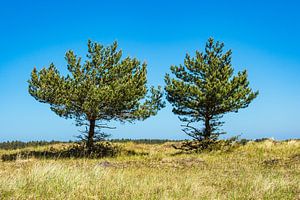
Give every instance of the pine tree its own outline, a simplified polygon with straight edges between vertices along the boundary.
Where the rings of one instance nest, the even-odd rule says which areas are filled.
[[[87,58],[83,63],[81,57],[76,56],[71,50],[66,53],[65,58],[68,64],[67,67],[69,73],[65,76],[61,75],[52,62],[48,68],[44,68],[39,71],[34,67],[29,81],[29,92],[38,102],[50,104],[50,108],[58,115],[65,118],[72,118],[76,120],[76,125],[86,127],[86,131],[81,138],[86,141],[87,148],[91,150],[96,139],[102,139],[108,135],[101,132],[101,128],[113,128],[106,124],[112,120],[124,122],[132,122],[136,120],[143,120],[156,114],[164,105],[162,98],[162,92],[160,88],[156,89],[152,86],[149,91],[146,85],[146,63],[142,63],[135,58],[126,57],[122,60],[122,51],[117,49],[117,41],[107,47],[100,44],[88,41],[88,51]]]
[[[183,131],[197,141],[216,140],[221,133],[219,128],[224,122],[220,121],[224,114],[231,112],[238,112],[239,109],[248,107],[251,101],[258,96],[258,92],[253,92],[249,86],[246,70],[238,73],[234,77],[234,71],[231,64],[231,50],[227,51],[223,53],[224,44],[220,42],[215,42],[211,37],[206,44],[204,53],[196,51],[196,55],[193,59],[189,54],[186,55],[183,65],[175,66],[171,66],[171,71],[177,78],[171,78],[169,74],[165,76],[167,99],[172,105],[174,114],[179,115],[179,119],[184,122],[184,127]],[[199,128],[200,122],[204,128]],[[193,123],[197,123],[196,127]]]

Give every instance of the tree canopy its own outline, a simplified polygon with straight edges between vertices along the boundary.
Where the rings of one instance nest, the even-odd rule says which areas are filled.
[[[172,104],[174,113],[179,116],[180,120],[185,123],[183,131],[198,141],[209,139],[217,139],[218,136],[224,132],[219,132],[219,127],[223,124],[220,120],[225,113],[232,112],[238,112],[239,109],[248,107],[252,100],[257,97],[258,92],[253,92],[249,86],[249,82],[247,76],[247,71],[245,70],[234,75],[234,70],[231,63],[231,49],[223,53],[224,44],[220,42],[215,42],[211,37],[206,44],[204,53],[197,51],[195,57],[191,57],[188,53],[184,59],[184,63],[178,66],[174,65],[170,67],[172,74],[176,76],[173,78],[167,73],[165,77],[167,100]],[[204,128],[199,128],[199,122],[203,122]],[[196,126],[192,123],[198,123]]]
[[[92,148],[94,139],[105,136],[100,132],[94,132],[95,128],[110,128],[106,123],[112,120],[132,122],[136,120],[143,120],[156,114],[164,105],[162,98],[162,93],[160,86],[156,89],[153,87],[147,89],[147,78],[146,63],[141,63],[138,59],[127,57],[122,59],[122,51],[117,49],[117,41],[107,47],[89,40],[88,43],[88,53],[85,61],[80,57],[76,56],[72,50],[68,51],[65,56],[67,63],[68,74],[64,76],[58,70],[52,62],[48,68],[43,68],[39,71],[34,67],[29,81],[29,92],[38,102],[50,104],[51,110],[61,117],[75,119],[77,125],[81,126],[85,125],[89,127],[83,138],[87,140],[87,147]]]

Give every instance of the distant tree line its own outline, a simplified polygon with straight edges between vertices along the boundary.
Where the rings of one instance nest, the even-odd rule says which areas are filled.
[[[71,143],[75,143],[77,141],[63,141],[65,142],[60,141],[56,141],[52,140],[53,141],[30,141],[26,142],[18,141],[12,141],[0,142],[0,149],[7,150],[12,150],[25,148],[30,147],[44,146],[49,145],[66,143],[65,144]],[[159,139],[127,139],[121,138],[123,139],[110,139],[109,141],[113,143],[120,143],[133,142],[139,144],[162,144],[168,142],[177,142],[181,140],[177,140]]]
[[[63,142],[59,141],[55,141],[53,140],[51,141],[30,141],[26,142],[18,141],[12,141],[0,142],[0,149],[9,150],[20,149],[29,147],[33,147],[49,145],[54,144],[63,143]],[[65,142],[64,143],[68,143],[69,142]]]
[[[183,140],[177,140],[161,139],[125,139],[121,138],[123,139],[110,139],[109,141],[113,142],[124,143],[129,142],[133,142],[139,144],[162,144],[168,142],[178,142]]]
[[[30,147],[34,147],[50,145],[55,144],[69,144],[77,142],[75,141],[57,141],[51,140],[53,141],[30,141],[26,142],[18,141],[12,141],[0,142],[0,149],[5,150],[12,150],[25,148]],[[123,143],[132,142],[138,144],[163,144],[167,142],[183,142],[187,140],[179,140],[159,139],[131,139],[124,138],[120,139],[113,139],[107,140],[113,143]],[[255,140],[247,139],[237,139],[236,142],[240,143],[238,144],[244,145],[251,141],[258,142],[262,142],[268,140],[270,140],[270,138],[260,138]],[[288,140],[282,140],[285,141],[290,141],[290,139]],[[294,140],[298,140],[300,139],[296,139]]]

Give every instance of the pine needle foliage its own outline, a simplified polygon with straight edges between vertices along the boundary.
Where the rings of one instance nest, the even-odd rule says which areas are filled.
[[[52,62],[48,68],[44,68],[39,71],[34,67],[29,81],[29,92],[38,102],[50,104],[51,110],[61,117],[75,119],[78,126],[86,126],[86,130],[81,138],[85,140],[88,148],[91,149],[95,139],[104,139],[107,135],[100,130],[103,128],[114,128],[107,125],[107,122],[114,120],[124,122],[132,122],[138,120],[144,120],[149,117],[155,115],[164,105],[162,98],[162,92],[160,86],[157,89],[153,87],[147,89],[147,78],[146,63],[141,63],[138,59],[127,57],[122,59],[122,51],[117,49],[118,45],[116,41],[111,45],[106,47],[98,43],[88,40],[88,52],[86,60],[83,62],[81,57],[76,56],[72,50],[68,51],[65,56],[67,63],[68,75],[62,76]]]
[[[258,91],[254,93],[249,86],[249,82],[247,78],[247,71],[245,70],[234,75],[234,70],[231,63],[232,50],[229,50],[223,53],[224,43],[218,42],[214,42],[214,38],[209,38],[203,53],[196,51],[195,57],[191,57],[188,53],[186,56],[183,65],[176,66],[174,65],[170,68],[174,78],[167,73],[165,77],[167,100],[173,105],[173,113],[179,115],[179,119],[184,122],[183,131],[188,135],[198,141],[216,140],[221,133],[219,128],[224,122],[220,121],[224,114],[231,112],[238,112],[239,109],[248,107],[252,100],[257,97]],[[202,127],[200,122],[203,122]]]

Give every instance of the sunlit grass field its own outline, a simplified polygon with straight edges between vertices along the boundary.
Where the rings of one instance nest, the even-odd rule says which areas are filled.
[[[0,161],[0,199],[113,199],[156,199],[160,200],[167,199],[184,199],[188,200],[195,199],[300,199],[300,140],[281,142],[268,140],[261,142],[250,142],[229,151],[216,151],[197,154],[183,154],[173,148],[170,142],[162,144],[138,144],[131,142],[117,144],[128,151],[137,152],[133,154],[120,154],[119,156],[99,159],[73,158],[50,158],[18,158],[14,161]],[[55,144],[50,146],[34,147],[34,150],[43,150],[49,148],[61,148],[64,144]],[[14,153],[22,150],[0,150],[0,155]]]

